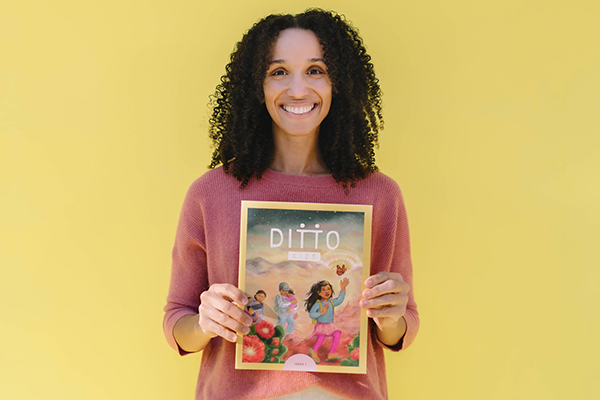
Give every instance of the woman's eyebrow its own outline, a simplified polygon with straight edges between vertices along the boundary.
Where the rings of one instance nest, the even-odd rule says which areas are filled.
[[[270,62],[269,65],[274,64],[284,64],[286,60],[282,59],[275,59]],[[312,62],[321,62],[325,63],[325,62],[323,58],[312,58],[307,60],[307,61]]]

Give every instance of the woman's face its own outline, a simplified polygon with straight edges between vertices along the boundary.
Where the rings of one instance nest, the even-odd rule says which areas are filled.
[[[320,297],[324,299],[329,299],[331,296],[331,286],[329,285],[324,285],[319,292]]]
[[[323,49],[317,37],[312,31],[300,29],[286,29],[280,33],[274,45],[269,67],[263,84],[266,107],[273,121],[273,131],[274,135],[291,136],[308,136],[318,134],[320,124],[329,112],[332,96],[332,88],[323,57]]]
[[[262,302],[265,298],[265,295],[261,293],[257,293],[255,297],[258,302]]]

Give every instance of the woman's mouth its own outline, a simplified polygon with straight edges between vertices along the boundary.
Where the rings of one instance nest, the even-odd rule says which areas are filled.
[[[316,106],[316,104],[311,104],[313,105],[299,106],[292,106],[282,105],[281,107],[287,112],[296,115],[302,115],[308,113],[313,110]]]

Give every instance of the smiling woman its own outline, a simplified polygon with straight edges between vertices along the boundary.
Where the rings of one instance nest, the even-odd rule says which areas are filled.
[[[400,190],[394,181],[376,170],[373,151],[382,122],[380,90],[368,55],[357,32],[340,15],[320,10],[309,10],[299,15],[271,15],[254,25],[237,45],[214,96],[210,133],[215,146],[210,170],[192,184],[183,205],[175,242],[170,289],[165,310],[164,329],[168,342],[181,354],[204,350],[196,393],[196,399],[280,398],[285,399],[387,399],[387,386],[383,349],[402,350],[412,342],[418,330],[419,318],[411,289],[412,271],[406,214]],[[234,370],[234,354],[237,335],[248,333],[253,319],[243,310],[249,299],[237,288],[241,200],[354,204],[373,205],[371,276],[365,281],[360,304],[369,318],[366,374],[318,374],[304,371]],[[323,285],[314,295],[316,304],[308,308],[316,322],[314,334],[318,340],[307,355],[320,362],[316,352],[326,338],[333,338],[325,361],[339,361],[341,357],[336,351],[341,334],[334,324],[334,307],[342,305],[348,280],[344,277],[340,284],[340,295],[334,299],[331,284]],[[262,358],[265,352],[248,344],[254,351],[246,356]],[[293,331],[294,320],[290,317],[285,320]],[[289,295],[285,288],[280,287],[281,295]]]
[[[271,63],[264,81],[264,100],[268,111],[273,121],[272,128],[276,152],[271,168],[277,171],[298,174],[318,175],[323,174],[328,175],[329,171],[318,151],[318,134],[321,123],[329,113],[332,95],[331,83],[327,73],[327,68],[323,58],[323,50],[316,35],[311,30],[295,29],[286,29],[280,33],[273,50]],[[289,154],[298,154],[298,145],[317,151],[311,157],[310,164],[298,163],[292,166],[293,170],[285,171],[284,162],[290,164]]]
[[[266,107],[273,120],[273,131],[276,141],[280,137],[303,135],[317,136],[320,125],[329,112],[332,94],[331,84],[323,57],[323,51],[318,39],[312,31],[297,29],[288,29],[281,32],[273,50],[272,60],[264,82],[264,94]]]
[[[310,10],[298,15],[270,15],[252,27],[237,45],[221,84],[217,88],[212,100],[213,112],[211,120],[210,136],[215,145],[211,168],[222,165],[225,171],[238,179],[243,188],[253,177],[259,178],[270,168],[283,172],[281,166],[273,163],[278,148],[272,133],[274,119],[282,116],[282,106],[288,106],[287,115],[305,113],[305,107],[317,105],[309,114],[317,114],[320,125],[318,129],[318,151],[312,163],[316,170],[298,164],[290,173],[297,174],[321,175],[326,170],[339,183],[347,187],[377,170],[374,158],[374,149],[383,120],[381,112],[381,92],[370,59],[357,32],[339,15],[318,10]],[[267,100],[272,96],[278,97],[277,103]],[[328,111],[326,104],[328,97],[330,103]],[[284,99],[291,104],[281,103]]]

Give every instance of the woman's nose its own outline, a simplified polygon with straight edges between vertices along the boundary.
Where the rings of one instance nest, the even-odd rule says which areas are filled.
[[[303,74],[294,74],[291,76],[290,85],[288,88],[288,95],[293,98],[303,98],[307,96],[309,92],[307,84],[305,81]]]

